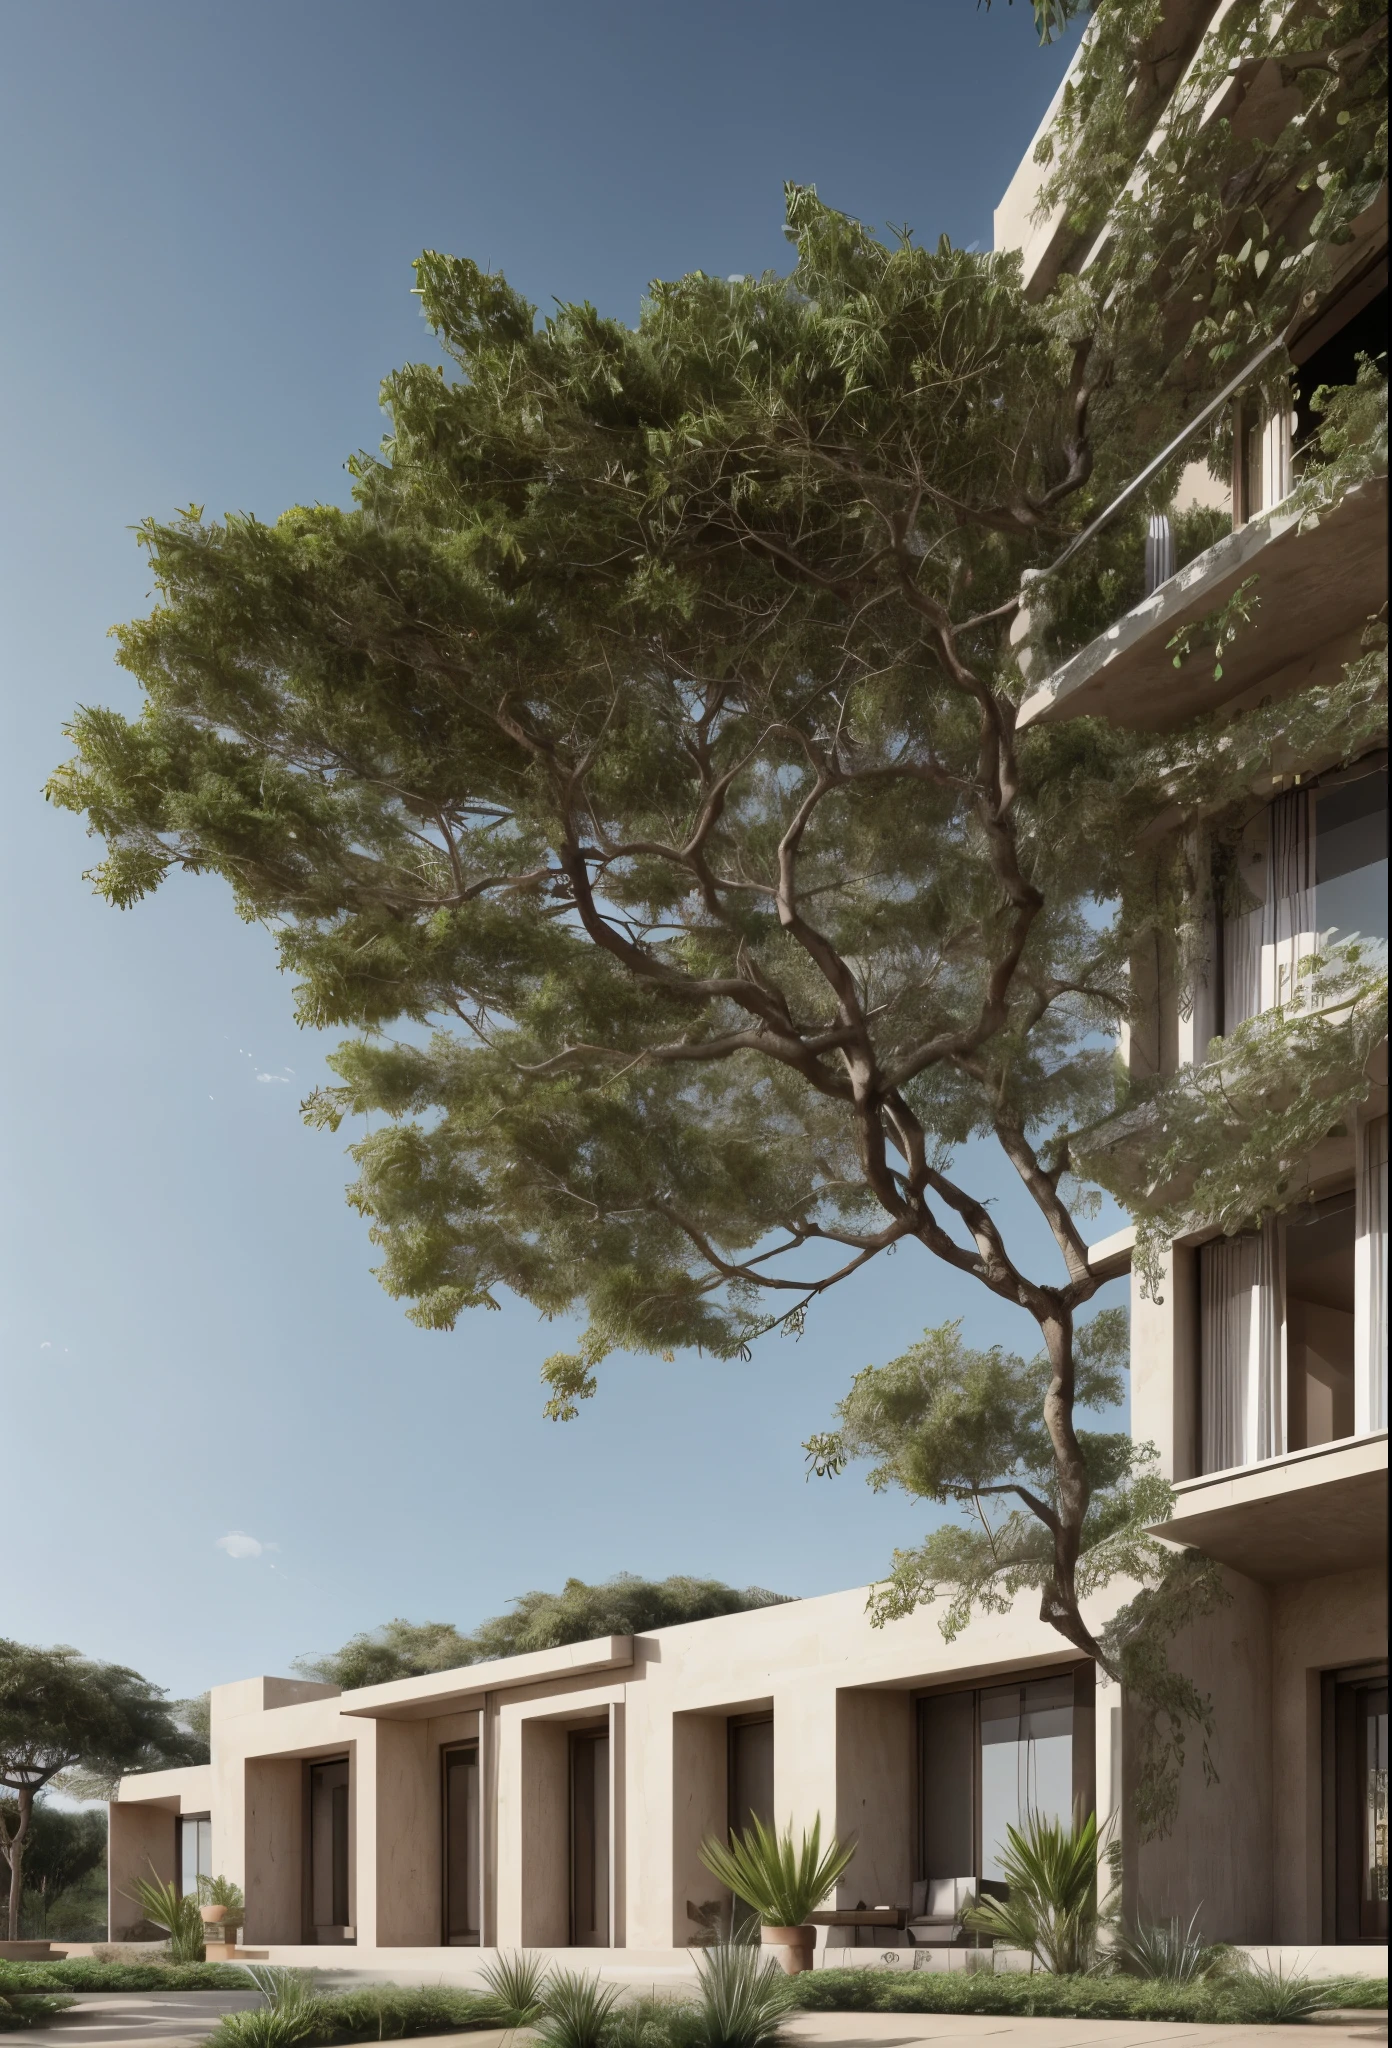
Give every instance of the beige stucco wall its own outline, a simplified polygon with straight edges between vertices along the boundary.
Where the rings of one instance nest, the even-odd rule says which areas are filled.
[[[1201,1739],[1190,1731],[1181,1782],[1179,1814],[1169,1835],[1134,1848],[1127,1906],[1151,1920],[1188,1916],[1197,1909],[1206,1939],[1244,1943],[1272,1939],[1271,1619],[1269,1590],[1234,1572],[1223,1573],[1229,1601],[1204,1620],[1177,1634],[1170,1659],[1211,1700],[1214,1726],[1208,1747],[1217,1780],[1206,1783]],[[1133,1759],[1138,1735],[1134,1707],[1128,1706]]]

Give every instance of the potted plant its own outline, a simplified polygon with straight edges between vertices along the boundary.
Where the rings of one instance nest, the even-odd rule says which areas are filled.
[[[855,1844],[832,1840],[823,1854],[821,1846],[820,1813],[795,1848],[791,1822],[781,1838],[755,1816],[745,1833],[733,1833],[728,1846],[711,1837],[701,1846],[701,1859],[714,1876],[759,1916],[763,1944],[771,1949],[789,1976],[811,1967],[816,1930],[808,1921],[846,1871],[855,1853]]]
[[[240,1926],[244,1912],[244,1897],[240,1887],[226,1877],[200,1874],[197,1880],[200,1918],[205,1925],[215,1926],[225,1924],[230,1931]]]

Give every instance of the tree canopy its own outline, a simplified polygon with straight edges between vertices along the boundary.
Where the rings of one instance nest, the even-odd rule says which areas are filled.
[[[485,1620],[468,1636],[450,1624],[393,1619],[377,1630],[356,1635],[335,1653],[298,1660],[297,1669],[346,1690],[615,1634],[634,1634],[784,1602],[787,1597],[756,1586],[738,1590],[720,1582],[676,1574],[658,1582],[623,1572],[595,1585],[570,1577],[560,1593],[532,1591],[515,1599],[509,1612]]]
[[[611,1350],[739,1356],[770,1330],[796,1331],[825,1290],[898,1250],[968,1275],[1031,1323],[1048,1368],[1030,1369],[1053,1469],[1046,1489],[1019,1433],[1014,1374],[995,1436],[1042,1532],[1041,1613],[1073,1646],[1121,1670],[1079,1609],[1090,1511],[1123,1477],[1075,1427],[1080,1328],[1097,1287],[1083,1230],[1111,1161],[1099,1134],[1138,1099],[1112,1052],[1138,1001],[1128,963],[1195,920],[1195,840],[1268,794],[1286,736],[1267,708],[1149,736],[1087,719],[1017,728],[1022,679],[1011,634],[1027,572],[1042,572],[1229,372],[1226,350],[1276,333],[1326,253],[1318,239],[1235,273],[1249,184],[1221,180],[1199,267],[1177,263],[1186,168],[1221,169],[1207,129],[1176,119],[1146,288],[1122,290],[1105,237],[1096,263],[1032,303],[1017,259],[879,237],[800,187],[786,193],[791,274],[655,282],[633,327],[576,303],[543,318],[497,273],[430,251],[415,266],[424,314],[449,365],[409,364],[383,385],[392,430],[379,455],[353,458],[353,507],[296,506],[275,522],[187,513],[143,527],[160,602],[116,637],[147,698],[138,719],[86,708],[50,790],[107,841],[95,886],[126,907],[178,870],[223,876],[239,913],[272,929],[304,1023],[352,1030],[308,1119],[381,1118],[352,1148],[385,1286],[425,1328],[444,1329],[511,1289],[548,1317],[584,1312],[579,1345],[547,1361],[551,1413],[572,1416]],[[1120,564],[1175,487],[1172,470],[1051,581],[1034,636],[1055,657],[1114,617]],[[1295,70],[1302,150],[1367,151],[1375,52]],[[1357,669],[1326,691],[1324,749],[1351,760],[1385,721],[1380,679]],[[1271,1176],[1239,1128],[1214,1148],[1226,1224],[1261,1206]],[[1043,1260],[992,1206],[999,1171],[1019,1185],[1053,1246]],[[1315,1081],[1357,1093],[1357,1047],[1314,1035]],[[1077,192],[1086,123],[1116,116],[1101,86],[1064,137]],[[1127,1557],[1158,1584],[1170,1567],[1137,1525]],[[1232,16],[1269,45],[1276,15],[1244,3]],[[1213,1098],[1200,1090],[1173,1117],[1213,1125]],[[1210,333],[1195,306],[1237,303],[1240,315]],[[972,1584],[989,1582],[997,1537],[984,1528]],[[1114,6],[1097,17],[1114,37],[1133,16]],[[1317,489],[1342,488],[1335,449]]]
[[[17,1938],[25,1850],[38,1793],[61,1774],[77,1767],[119,1774],[207,1760],[207,1748],[176,1726],[162,1692],[128,1667],[88,1660],[69,1647],[39,1648],[0,1638],[0,1786],[14,1794],[13,1820],[0,1806],[0,1851],[10,1871],[9,1938]]]

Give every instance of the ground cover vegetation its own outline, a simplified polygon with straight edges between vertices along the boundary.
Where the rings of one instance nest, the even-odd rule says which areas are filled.
[[[47,1785],[69,1782],[70,1774],[85,1770],[103,1776],[207,1760],[207,1747],[178,1726],[162,1692],[129,1668],[86,1659],[66,1645],[43,1649],[0,1638],[0,1787],[11,1795],[12,1804],[0,1803],[0,1854],[9,1873],[8,1938],[17,1939],[25,1884],[24,1868],[38,1797]]]
[[[392,430],[379,455],[352,459],[353,507],[295,506],[274,523],[188,511],[142,529],[160,601],[116,639],[146,698],[138,718],[84,708],[49,791],[107,842],[94,886],[127,908],[176,871],[222,876],[239,914],[272,930],[303,1023],[352,1030],[305,1115],[322,1129],[369,1117],[351,1193],[383,1255],[378,1277],[422,1327],[445,1330],[511,1288],[547,1318],[584,1312],[583,1334],[545,1365],[551,1414],[572,1417],[613,1350],[741,1356],[769,1332],[798,1333],[824,1292],[896,1252],[922,1259],[926,1309],[936,1261],[977,1281],[1034,1333],[1021,1357],[973,1350],[951,1326],[853,1389],[839,1427],[810,1447],[822,1472],[869,1452],[879,1480],[967,1513],[894,1562],[877,1620],[949,1591],[945,1628],[1033,1588],[1044,1620],[1149,1709],[1141,1832],[1170,1824],[1185,1741],[1210,1712],[1165,1645],[1219,1596],[1216,1573],[1145,1535],[1169,1504],[1146,1447],[1096,1423],[1122,1391],[1124,1329],[1094,1301],[1084,1227],[1116,1163],[1105,1130],[1143,1109],[1127,1158],[1179,1145],[1203,1167],[1184,1200],[1233,1229],[1286,1199],[1289,1161],[1361,1095],[1380,989],[1356,958],[1333,962],[1345,1005],[1247,1028],[1247,1116],[1194,1075],[1153,1095],[1117,1075],[1112,1043],[1138,1002],[1129,963],[1178,939],[1178,974],[1192,972],[1206,846],[1236,829],[1301,749],[1353,760],[1385,729],[1385,656],[1379,649],[1303,699],[1151,735],[1084,720],[1016,728],[1023,681],[1009,635],[1025,589],[1042,654],[1108,624],[1117,588],[1102,573],[1175,489],[1172,469],[1055,576],[1055,558],[1253,349],[1282,333],[1366,199],[1383,138],[1384,18],[1352,0],[1294,14],[1242,0],[1225,14],[1197,81],[1276,75],[1287,95],[1275,136],[1178,106],[1147,144],[1159,4],[1100,6],[1060,131],[1048,203],[1119,225],[1041,304],[1025,299],[1018,259],[876,236],[802,187],[787,190],[788,275],[655,282],[633,327],[572,304],[542,320],[501,275],[428,251],[415,287],[443,361],[405,366],[382,387]],[[1366,388],[1331,402],[1306,481],[1310,514],[1385,459],[1385,386],[1370,366]],[[1043,1258],[994,1205],[1004,1173],[1053,1247]],[[1098,1634],[1082,1603],[1120,1576],[1142,1588]],[[1174,1188],[1141,1169],[1122,1188],[1140,1212]],[[1149,182],[1135,205],[1124,188],[1144,144]]]
[[[307,1675],[349,1689],[597,1638],[610,1634],[632,1634],[780,1603],[788,1597],[757,1587],[737,1589],[716,1581],[678,1574],[656,1582],[623,1572],[595,1585],[571,1577],[560,1593],[530,1592],[513,1600],[509,1613],[489,1618],[467,1635],[451,1624],[393,1619],[378,1629],[358,1634],[334,1653],[298,1659],[295,1667]]]

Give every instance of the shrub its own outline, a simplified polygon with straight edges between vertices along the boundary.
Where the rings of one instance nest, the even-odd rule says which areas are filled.
[[[71,2004],[72,2000],[39,1995],[18,1993],[6,1988],[0,1988],[0,2031],[18,2031],[29,2027],[42,2025]]]
[[[134,1964],[85,1958],[39,1963],[0,1962],[0,1991],[147,1992],[155,1990],[177,1990],[246,1989],[245,1971],[239,1966],[222,1963],[176,1964],[160,1959]]]
[[[320,1998],[320,2030],[316,2038],[329,2043],[399,2039],[497,2025],[497,2012],[493,2001],[477,1992],[454,1990],[443,1985],[404,1987],[389,1984],[367,1986]]]
[[[798,1926],[804,1924],[835,1886],[855,1855],[855,1845],[832,1839],[824,1855],[821,1851],[821,1821],[818,1813],[810,1831],[803,1834],[800,1850],[794,1848],[791,1823],[781,1838],[755,1816],[744,1834],[733,1833],[728,1847],[712,1836],[703,1843],[700,1853],[705,1867],[740,1899],[753,1908],[766,1926]]]
[[[1212,1977],[1187,1984],[1114,1975],[993,1974],[987,1970],[937,1973],[860,1968],[806,1973],[790,1981],[790,1998],[794,2008],[812,2011],[928,2012],[1237,2024],[1254,2023],[1254,2007],[1243,2003],[1243,1985],[1250,1985],[1260,1972]],[[1328,2005],[1386,2008],[1386,1978],[1330,1980],[1314,1988]]]

